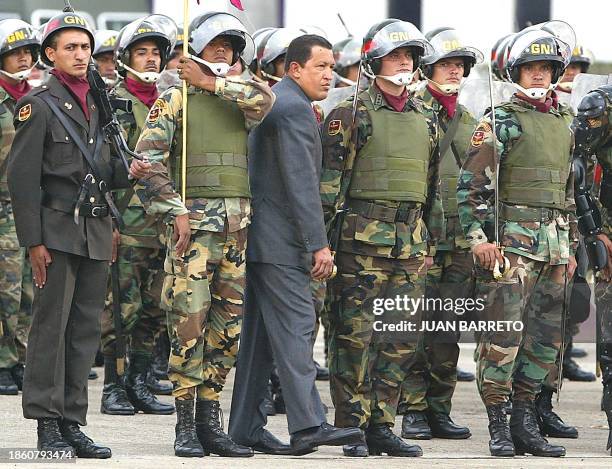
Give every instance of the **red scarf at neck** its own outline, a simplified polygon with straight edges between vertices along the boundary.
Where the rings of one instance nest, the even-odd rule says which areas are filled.
[[[408,91],[406,87],[401,94],[397,96],[392,95],[386,92],[379,88],[388,105],[392,107],[396,112],[403,112],[405,106],[409,98]]]
[[[76,77],[57,69],[52,69],[50,73],[57,78],[76,100],[80,106],[87,120],[89,121],[89,110],[87,104],[87,94],[90,88],[89,83],[86,77]]]
[[[149,108],[151,108],[159,96],[159,92],[155,83],[144,83],[134,79],[127,77],[124,82],[126,87],[129,92],[137,98]]]
[[[32,88],[26,79],[21,81],[16,84],[12,84],[7,81],[0,75],[0,86],[16,101],[17,101],[24,96],[30,92]]]
[[[548,113],[551,108],[552,107],[556,109],[558,108],[558,98],[555,92],[553,91],[550,96],[546,98],[544,102],[524,96],[516,94],[518,98],[534,106],[538,112]]]
[[[451,119],[454,117],[456,110],[458,94],[454,94],[448,95],[444,94],[437,90],[428,84],[427,88],[431,94],[440,104],[446,110],[447,114]]]

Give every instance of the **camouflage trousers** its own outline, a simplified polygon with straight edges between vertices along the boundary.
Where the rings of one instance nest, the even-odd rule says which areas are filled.
[[[375,323],[380,317],[375,314],[374,307],[377,300],[400,297],[415,298],[424,296],[425,280],[424,257],[402,260],[355,255],[341,252],[337,256],[338,275],[331,283],[330,290],[333,296],[330,309],[329,360],[331,397],[335,408],[335,425],[341,427],[355,427],[366,428],[370,424],[394,424],[401,386],[414,361],[419,334],[397,333],[393,336],[378,335],[375,331]],[[418,323],[418,319],[405,311],[393,311],[387,323],[400,318]]]
[[[329,301],[329,296],[327,293],[327,285],[325,281],[321,281],[311,280],[310,287],[312,295],[316,318],[314,336],[315,340],[318,335],[319,329],[322,325],[323,329],[324,335],[325,358],[328,354],[328,341],[329,321],[328,317]]]
[[[163,267],[165,254],[163,249],[119,245],[117,256],[119,272],[119,281],[121,313],[123,333],[131,354],[142,355],[150,358],[153,353],[156,337],[166,329],[166,314],[160,307],[160,303],[164,276]],[[102,332],[101,336],[102,352],[109,357],[115,355],[116,334],[112,304],[112,286],[109,286],[109,294],[102,314],[101,325]]]
[[[566,266],[535,261],[512,253],[506,253],[511,266],[500,280],[494,282],[491,272],[476,266],[477,277],[476,294],[486,298],[486,306],[477,319],[489,321],[512,321],[522,325],[522,330],[490,330],[480,333],[477,348],[477,385],[484,405],[503,404],[511,394],[515,400],[533,401],[548,373],[554,370],[561,339],[561,328]]]
[[[31,269],[25,257],[25,249],[19,247],[10,202],[0,200],[0,368],[10,368],[19,363],[24,363],[31,318],[31,308],[33,295],[31,273]]]
[[[420,344],[415,363],[402,384],[402,391],[398,408],[398,414],[404,414],[410,411],[424,411],[428,409],[437,413],[450,414],[452,397],[456,386],[457,376],[457,365],[459,354],[459,333],[434,332],[429,331],[424,333],[424,339]],[[473,257],[471,251],[439,251],[435,258],[434,265],[427,271],[427,297],[444,298],[472,298],[474,289],[473,270]],[[433,321],[454,321],[461,316],[452,311],[428,311],[427,318]]]
[[[165,263],[165,276],[161,306],[167,311],[168,331],[170,339],[169,377],[174,386],[173,396],[178,399],[195,399],[218,400],[229,372],[235,363],[242,321],[245,283],[245,257],[247,228],[229,233],[225,232],[212,232],[192,229],[190,246],[183,258],[177,258],[171,236],[167,237],[170,244]]]

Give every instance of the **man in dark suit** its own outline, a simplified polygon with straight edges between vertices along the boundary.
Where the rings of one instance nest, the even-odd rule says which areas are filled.
[[[17,103],[14,120],[16,132],[9,158],[8,179],[19,243],[29,251],[35,287],[32,324],[28,342],[22,404],[25,418],[38,420],[38,450],[89,458],[110,458],[111,449],[94,444],[78,427],[86,424],[88,375],[100,339],[100,317],[104,304],[109,262],[113,255],[110,208],[103,192],[105,186],[128,186],[127,174],[121,170],[117,159],[111,157],[110,147],[99,127],[99,112],[90,94],[86,75],[94,40],[92,32],[84,18],[74,13],[63,13],[51,19],[43,35],[41,53],[43,61],[54,68],[47,84],[34,90]],[[97,169],[93,170],[69,131],[69,126],[88,149]],[[58,114],[66,117],[67,125],[63,125],[50,104],[54,105]]]
[[[250,137],[249,173],[252,193],[253,216],[247,242],[247,285],[244,320],[236,373],[229,428],[230,434],[235,441],[252,447],[256,451],[273,454],[306,454],[316,450],[318,445],[343,445],[349,441],[360,442],[363,436],[360,430],[352,428],[339,429],[327,424],[323,407],[315,383],[316,372],[312,356],[315,325],[315,313],[309,286],[311,277],[317,280],[328,278],[333,271],[333,259],[328,245],[319,193],[319,181],[322,162],[322,152],[320,132],[311,102],[325,98],[330,88],[334,59],[329,42],[317,35],[305,35],[292,40],[287,52],[284,79],[273,88],[277,98],[271,112]],[[285,399],[291,446],[284,445],[264,428],[267,420],[264,403],[273,360],[277,367]]]

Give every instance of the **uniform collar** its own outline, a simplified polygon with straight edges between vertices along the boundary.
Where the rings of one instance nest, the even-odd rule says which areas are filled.
[[[516,93],[512,95],[510,101],[519,107],[523,108],[526,110],[532,110],[536,111],[537,110],[535,106],[528,102],[523,99],[519,98]],[[563,108],[563,104],[559,103],[557,108],[551,106],[548,112],[549,114],[560,115]]]
[[[369,96],[375,111],[382,107],[386,107],[387,109],[394,110],[386,101],[383,94],[380,89],[374,80],[365,92]],[[407,101],[403,111],[412,110],[422,111],[422,105],[415,98],[414,94],[410,94]]]

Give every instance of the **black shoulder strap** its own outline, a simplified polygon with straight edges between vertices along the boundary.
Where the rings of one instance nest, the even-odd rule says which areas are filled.
[[[461,118],[463,113],[462,109],[459,105],[456,110],[455,114],[448,128],[444,128],[443,124],[440,120],[440,127],[445,131],[445,135],[440,143],[440,156],[444,157],[450,146],[456,162],[459,168],[463,167],[462,166],[459,156],[455,147],[453,144],[453,140],[456,134],[458,128],[459,122]]]
[[[51,110],[55,115],[73,140],[79,149],[86,161],[93,175],[98,182],[98,186],[109,206],[111,213],[118,221],[122,225],[122,218],[113,201],[107,184],[102,177],[95,160],[101,148],[103,137],[99,130],[96,140],[96,146],[93,155],[89,150],[77,132],[67,118],[63,113],[48,95],[44,94],[38,96],[48,104]]]

